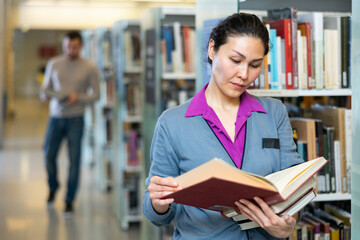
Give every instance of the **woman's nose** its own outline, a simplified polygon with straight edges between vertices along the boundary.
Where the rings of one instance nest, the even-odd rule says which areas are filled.
[[[238,71],[237,76],[238,77],[244,80],[247,79],[248,75],[248,66],[246,64],[242,64],[238,67]]]

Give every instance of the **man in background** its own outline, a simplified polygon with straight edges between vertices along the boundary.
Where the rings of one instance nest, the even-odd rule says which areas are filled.
[[[64,54],[50,59],[47,65],[41,91],[41,97],[43,100],[50,99],[49,109],[50,113],[45,139],[44,148],[45,160],[49,187],[48,206],[53,204],[59,185],[56,160],[61,143],[64,138],[67,140],[69,163],[67,186],[67,191],[65,199],[64,217],[71,217],[73,212],[73,204],[79,183],[81,151],[84,121],[84,110],[86,105],[95,102],[99,97],[99,75],[98,71],[94,65],[80,56],[80,52],[82,47],[82,38],[79,32],[74,31],[68,33],[63,40],[63,48]]]

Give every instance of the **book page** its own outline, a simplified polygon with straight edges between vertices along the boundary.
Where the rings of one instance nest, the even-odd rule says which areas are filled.
[[[303,163],[283,170],[278,172],[276,172],[266,176],[265,178],[269,180],[278,188],[279,192],[283,192],[288,185],[290,185],[299,178],[304,178],[304,174],[306,178],[307,177],[311,177],[304,173],[309,170],[309,169],[321,160],[327,161],[323,158],[319,158],[314,160],[308,161]]]

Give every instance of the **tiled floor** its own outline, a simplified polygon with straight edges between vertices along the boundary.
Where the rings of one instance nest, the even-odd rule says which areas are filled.
[[[4,147],[0,152],[0,240],[76,240],[95,240],[119,239],[124,240],[128,239],[135,240],[140,238],[139,225],[131,226],[129,231],[122,232],[112,212],[112,202],[111,193],[103,193],[97,189],[93,175],[93,171],[90,167],[83,163],[81,186],[75,205],[75,213],[73,219],[65,220],[62,215],[64,194],[64,187],[59,191],[54,205],[51,209],[46,206],[46,200],[48,192],[41,149],[47,118],[47,105],[34,98],[30,99],[17,99],[15,105],[15,118],[6,122],[5,129],[5,138]],[[59,157],[60,179],[63,186],[65,185],[67,161],[66,154],[63,150]]]

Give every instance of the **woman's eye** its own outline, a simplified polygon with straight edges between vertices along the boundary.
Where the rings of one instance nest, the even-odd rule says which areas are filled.
[[[261,66],[262,65],[255,64],[257,65],[254,64],[249,65],[253,68],[257,68]]]
[[[236,63],[240,63],[241,61],[233,59],[232,60],[231,58],[232,62]]]

